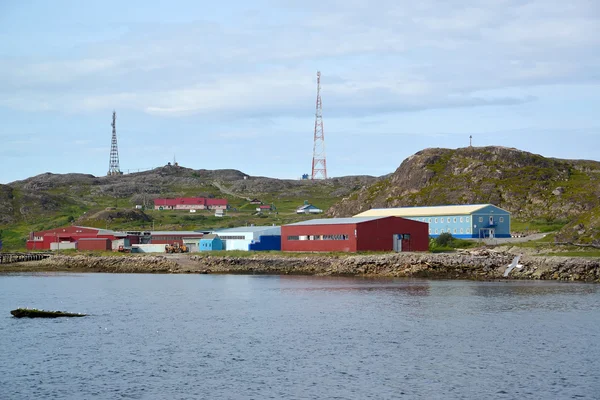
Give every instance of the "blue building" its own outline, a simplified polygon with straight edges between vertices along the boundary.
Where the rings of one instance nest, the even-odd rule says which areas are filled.
[[[207,234],[202,237],[199,242],[199,251],[214,251],[223,250],[223,243],[219,236],[215,234]]]
[[[478,204],[476,205],[454,205],[422,207],[380,208],[367,210],[354,217],[381,216],[397,216],[428,223],[430,237],[436,237],[443,233],[449,233],[458,238],[503,238],[510,237],[510,212],[490,204]]]
[[[258,241],[254,241],[249,244],[249,250],[252,251],[281,251],[281,235],[260,235]]]

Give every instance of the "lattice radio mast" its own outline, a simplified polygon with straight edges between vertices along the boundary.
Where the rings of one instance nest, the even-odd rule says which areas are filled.
[[[320,91],[320,79],[321,75],[319,71],[317,71],[317,89],[316,112],[314,135],[313,155],[312,164],[312,173],[311,180],[320,179],[327,179],[326,160],[323,125],[322,114],[322,105]]]
[[[121,175],[122,173],[119,167],[119,161],[117,141],[116,132],[116,113],[117,112],[113,111],[112,118],[112,136],[110,156],[109,170],[107,176],[117,175]]]

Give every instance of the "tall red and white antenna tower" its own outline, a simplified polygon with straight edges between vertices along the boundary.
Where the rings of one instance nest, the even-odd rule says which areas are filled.
[[[321,75],[319,71],[317,71],[317,93],[314,135],[313,155],[312,164],[312,173],[311,180],[320,179],[327,179],[326,158],[323,127],[322,112],[322,105],[320,91],[320,79]]]

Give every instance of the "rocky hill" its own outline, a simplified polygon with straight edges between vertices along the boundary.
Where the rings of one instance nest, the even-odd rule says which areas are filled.
[[[544,219],[548,221],[561,220],[568,222],[558,236],[559,240],[571,241],[575,240],[600,241],[600,162],[581,160],[564,160],[549,158],[512,148],[498,147],[469,147],[457,149],[432,148],[421,151],[407,158],[394,173],[370,186],[362,189],[333,206],[328,212],[328,216],[339,217],[351,216],[371,208],[387,207],[491,203],[510,211],[515,219],[522,220]]]
[[[557,227],[565,225],[556,237],[559,241],[600,242],[600,161],[553,159],[511,148],[497,147],[470,147],[457,149],[426,149],[406,158],[394,173],[382,177],[352,176],[329,179],[325,181],[287,180],[250,176],[238,170],[197,170],[170,165],[148,171],[117,176],[97,177],[85,174],[43,174],[24,180],[0,186],[0,230],[4,230],[5,243],[23,246],[27,232],[63,226],[69,223],[118,229],[147,229],[152,226],[162,229],[201,229],[257,223],[269,225],[296,222],[295,207],[307,200],[329,211],[325,214],[331,217],[351,216],[370,208],[385,207],[480,203],[492,203],[512,212],[513,221],[558,221]],[[136,210],[134,205],[142,205],[151,210],[154,198],[183,196],[226,197],[237,213],[231,213],[226,221],[207,214],[193,215]],[[259,216],[247,202],[254,197],[277,206],[277,213]]]

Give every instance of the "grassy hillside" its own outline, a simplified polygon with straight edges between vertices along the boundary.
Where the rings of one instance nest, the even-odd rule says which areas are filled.
[[[23,250],[29,232],[50,229],[71,224],[118,230],[209,230],[217,228],[251,225],[279,225],[315,217],[295,214],[295,209],[306,201],[325,210],[346,195],[376,180],[372,177],[346,177],[320,181],[282,180],[260,177],[252,177],[235,170],[193,170],[181,167],[168,166],[150,171],[113,177],[95,177],[91,175],[75,174],[60,175],[46,174],[0,186],[0,228],[3,232],[5,250]],[[153,211],[153,200],[157,198],[192,197],[204,197],[227,198],[231,208],[224,217],[215,217],[213,211],[204,210],[191,213],[184,211]],[[252,198],[258,198],[265,204],[272,204],[276,209],[271,212],[256,213],[256,205],[249,204]],[[136,205],[143,205],[143,210],[134,209]]]

